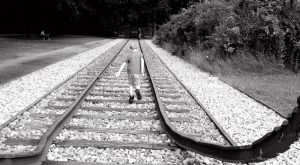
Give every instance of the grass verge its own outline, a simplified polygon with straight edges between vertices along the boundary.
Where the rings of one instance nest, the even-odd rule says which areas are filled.
[[[198,66],[202,70],[210,73],[216,76],[221,80],[230,85],[246,93],[256,99],[271,107],[281,114],[287,116],[293,109],[297,105],[296,101],[298,96],[300,96],[300,73],[297,74],[282,67],[276,60],[268,59],[260,59],[251,55],[242,52],[238,53],[235,57],[225,60],[220,59],[216,60],[212,58],[214,52],[205,52],[198,50],[188,50],[185,55],[184,59]],[[171,52],[174,50],[173,46],[169,44],[164,44],[163,48]]]
[[[0,85],[4,84],[17,78],[25,75],[42,68],[59,61],[64,60],[80,53],[96,47],[105,43],[99,42],[106,38],[87,36],[56,36],[51,38],[51,40],[42,40],[38,38],[34,39],[29,39],[22,35],[12,36],[7,35],[4,37],[0,37]]]

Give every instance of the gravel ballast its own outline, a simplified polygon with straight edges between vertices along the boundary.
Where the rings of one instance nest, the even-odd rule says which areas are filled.
[[[146,42],[171,70],[192,92],[199,100],[204,105],[207,110],[211,112],[218,121],[229,134],[236,142],[237,144],[242,145],[250,144],[272,130],[276,127],[281,125],[284,119],[271,110],[236,90],[230,86],[217,79],[218,78],[200,70],[196,66],[181,59],[154,45],[150,40],[146,41]],[[284,153],[280,154],[276,158],[270,159],[260,163],[250,163],[253,164],[260,164],[258,165],[273,164],[296,165],[300,164],[300,143],[298,141],[293,144],[289,150]]]
[[[49,154],[47,156],[47,160],[64,161],[68,161],[91,162],[103,163],[120,164],[147,164],[145,163],[152,164],[183,164],[179,162],[181,157],[180,152],[166,150],[156,150],[138,149],[134,150],[122,149],[109,149],[111,148],[100,149],[93,147],[84,148],[70,147],[63,147],[51,146]]]
[[[62,110],[47,109],[46,107],[55,106],[66,106],[70,105],[74,101],[57,101],[58,97],[63,97],[62,92],[71,87],[75,84],[76,85],[81,82],[81,75],[87,76],[87,75],[92,77],[97,76],[97,72],[101,71],[108,59],[110,59],[114,56],[114,52],[118,50],[126,41],[124,40],[120,42],[115,46],[104,53],[88,65],[88,66],[81,70],[74,76],[69,79],[45,97],[44,97],[39,101],[31,108],[26,111],[19,115],[5,127],[0,130],[0,144],[1,148],[0,150],[0,154],[5,154],[7,153],[12,154],[22,152],[26,152],[34,150],[36,146],[32,146],[24,145],[26,146],[18,145],[17,146],[8,144],[9,139],[13,138],[20,139],[18,138],[33,139],[40,139],[49,127],[66,109]],[[85,79],[82,84],[88,85]]]
[[[280,126],[285,119],[276,114],[275,112],[260,104],[221,81],[216,77],[202,71],[195,66],[177,57],[171,55],[171,54],[164,50],[155,46],[149,39],[147,42],[155,53],[157,54],[172,71],[195,95],[209,112],[210,111],[213,115],[235,141],[240,145],[247,145],[252,143],[267,133],[272,131],[276,127]]]
[[[0,103],[1,107],[0,112],[0,124],[2,124],[9,119],[40,97],[45,94],[54,87],[82,68],[95,59],[100,55],[111,48],[113,46],[122,41],[122,39],[116,39],[96,48],[87,51],[79,54],[70,58],[56,63],[48,66],[44,68],[7,83],[0,86]]]
[[[182,114],[186,116],[191,116],[183,120],[175,121],[171,121],[171,123],[177,131],[186,134],[192,134],[196,136],[195,140],[210,143],[226,145],[229,145],[228,141],[224,137],[221,133],[216,126],[205,113],[203,109],[191,98],[186,91],[161,62],[158,57],[153,54],[148,46],[145,46],[143,50],[145,54],[144,56],[147,63],[147,67],[153,75],[153,80],[156,84],[158,93],[170,92],[174,94],[180,95],[180,98],[169,98],[161,97],[161,95],[157,96],[161,99],[163,107],[168,107],[169,104],[176,105],[180,105],[186,109],[191,109],[191,111]],[[169,83],[162,83],[161,84],[162,80]]]

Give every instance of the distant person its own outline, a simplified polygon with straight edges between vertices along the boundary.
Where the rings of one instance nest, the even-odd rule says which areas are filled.
[[[40,34],[44,41],[45,40],[50,40],[49,34],[45,33],[45,31],[43,29]]]
[[[141,52],[139,52],[137,48],[132,45],[130,46],[131,52],[127,54],[125,54],[122,65],[121,66],[118,72],[115,73],[116,77],[119,77],[121,72],[125,66],[127,64],[128,64],[127,68],[127,72],[129,83],[129,103],[132,104],[134,99],[134,95],[133,93],[135,88],[135,92],[138,100],[141,100],[142,98],[140,90],[141,86],[141,75],[144,75],[144,60],[141,54]]]
[[[138,40],[141,40],[142,34],[141,28],[138,28]]]

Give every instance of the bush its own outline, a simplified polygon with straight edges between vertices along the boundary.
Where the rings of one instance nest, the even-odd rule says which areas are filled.
[[[242,51],[244,54],[253,56],[257,59],[265,58],[268,60],[276,60],[288,67],[296,71],[299,67],[300,55],[300,9],[299,5],[292,10],[287,2],[280,0],[241,0],[230,4],[222,1],[206,3],[197,3],[191,6],[187,9],[182,10],[179,14],[172,16],[170,21],[160,27],[157,33],[156,42],[161,45],[165,43],[170,44],[174,54],[183,56],[192,49],[199,49],[203,51],[211,50],[210,57],[218,59],[222,58],[223,60],[240,57]]]
[[[234,16],[233,15],[231,16],[226,18],[226,19],[222,24],[215,28],[215,32],[210,36],[209,37],[214,46],[218,51],[216,55],[219,58],[227,58],[231,55],[235,54],[237,50],[243,47],[242,38],[240,32],[240,27],[237,26],[236,21]]]
[[[183,9],[180,13],[172,16],[170,21],[162,25],[158,31],[156,35],[157,35],[156,42],[161,45],[164,42],[168,42],[174,44],[178,46],[185,45],[185,47],[191,46],[195,47],[204,42],[208,40],[207,36],[209,36],[214,33],[214,28],[220,24],[223,18],[230,14],[230,9],[224,3],[220,2],[215,2],[211,3],[205,4],[198,3],[191,6],[187,9]]]
[[[283,29],[281,28],[280,23],[280,15],[283,10],[284,2],[280,0],[269,0],[265,1],[259,0],[251,1],[253,0],[243,0],[236,6],[235,11],[239,17],[239,22],[241,29],[242,38],[244,38],[244,43],[246,47],[254,51],[262,52],[267,55],[271,57],[276,57],[274,58],[280,59],[283,52],[285,48],[284,42],[284,37],[285,33]]]

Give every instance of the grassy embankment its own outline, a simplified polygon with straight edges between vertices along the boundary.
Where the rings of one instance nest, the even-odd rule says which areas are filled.
[[[87,50],[97,46],[98,44],[97,42],[104,39],[100,37],[82,36],[57,36],[51,37],[51,40],[43,40],[40,38],[29,39],[22,35],[6,35],[1,37],[0,38],[0,85],[8,82],[14,79],[22,76],[59,61],[63,60],[79,53]],[[71,49],[63,49],[69,47],[73,46]]]
[[[270,63],[270,60],[262,59],[256,59],[252,56],[246,55],[241,53],[233,58],[226,60],[227,61],[222,60],[214,61],[210,60],[210,52],[203,52],[195,50],[192,50],[185,56],[185,60],[189,61],[194,64],[198,66],[200,69],[210,73],[216,76],[221,80],[234,87],[250,95],[256,99],[271,107],[276,110],[280,113],[285,116],[292,111],[295,106],[297,105],[296,102],[297,97],[300,96],[300,73],[295,73],[285,69],[275,61]],[[172,47],[166,44],[162,47],[171,52]]]
[[[155,43],[167,49],[180,57],[183,57],[199,66],[203,70],[209,72],[217,76],[225,82],[253,96],[257,99],[275,109],[284,115],[289,114],[296,105],[296,100],[300,93],[300,75],[292,72],[284,68],[298,69],[300,59],[299,55],[300,49],[300,18],[300,4],[296,3],[293,7],[282,1],[276,1],[268,0],[264,1],[256,0],[243,0],[241,1],[222,1],[202,2],[196,3],[183,10],[177,14],[171,16],[169,21],[160,26],[154,39]]]

